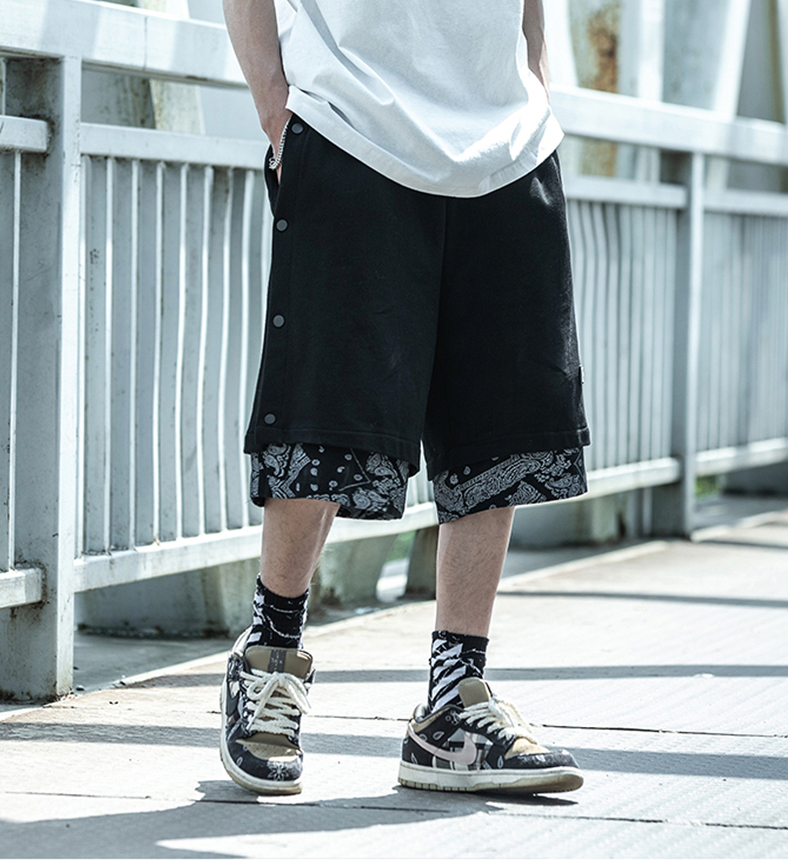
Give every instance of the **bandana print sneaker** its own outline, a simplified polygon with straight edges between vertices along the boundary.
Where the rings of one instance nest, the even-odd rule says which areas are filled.
[[[486,682],[478,678],[466,678],[457,687],[464,706],[450,705],[430,715],[421,705],[410,720],[404,741],[398,780],[403,785],[414,788],[445,791],[505,791],[523,793],[561,792],[577,789],[583,784],[583,778],[574,759],[567,751],[553,752],[539,745],[514,706],[493,696]]]
[[[314,674],[311,668],[312,657],[304,651],[257,646],[245,647],[249,633],[248,629],[238,638],[229,656],[227,670],[221,691],[222,726],[220,748],[221,760],[227,772],[235,782],[247,789],[261,793],[288,794],[300,792],[303,755],[299,740],[301,716],[309,710],[307,692]]]

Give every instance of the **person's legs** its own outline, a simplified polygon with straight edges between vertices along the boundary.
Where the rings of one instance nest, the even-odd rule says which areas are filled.
[[[280,443],[252,455],[250,493],[253,502],[264,509],[261,563],[254,600],[252,626],[240,636],[230,654],[223,692],[222,760],[230,776],[243,787],[268,794],[299,791],[303,756],[299,740],[300,718],[308,707],[307,690],[311,681],[312,657],[301,649],[301,637],[306,614],[308,587],[335,515],[360,519],[390,519],[402,516],[411,464],[374,452],[304,443]]]
[[[272,591],[282,596],[293,598],[303,594],[308,587],[330,528],[339,507],[337,503],[321,500],[300,498],[288,499],[269,498],[265,501],[261,557],[261,576],[263,584]]]
[[[509,541],[514,510],[513,506],[470,514],[440,525],[438,552],[436,626],[433,636],[428,706],[417,708],[409,724],[403,747],[398,780],[405,786],[429,790],[462,791],[512,790],[527,793],[568,791],[581,787],[583,779],[572,756],[565,751],[554,752],[538,744],[531,730],[513,706],[494,696],[483,678],[488,633],[495,596]]]
[[[300,746],[300,717],[308,708],[307,691],[311,681],[311,655],[299,649],[309,584],[339,505],[333,502],[311,499],[268,499],[265,504],[260,573],[255,597],[253,625],[240,636],[232,650],[222,691],[222,716],[221,757],[228,774],[243,787],[262,793],[291,793],[300,791],[303,756]]]
[[[494,600],[507,550],[514,512],[514,508],[509,507],[472,514],[440,525],[437,555],[436,630],[445,630],[472,636],[487,637]]]

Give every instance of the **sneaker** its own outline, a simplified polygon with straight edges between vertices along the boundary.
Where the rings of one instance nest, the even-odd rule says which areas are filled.
[[[460,682],[458,690],[463,706],[449,705],[430,715],[423,706],[417,708],[409,723],[403,746],[398,781],[407,787],[445,791],[516,791],[520,793],[563,792],[579,788],[584,780],[573,757],[566,751],[554,752],[540,746],[514,706],[493,696],[487,683],[478,678],[467,678]]]
[[[307,692],[313,677],[311,655],[301,650],[257,646],[245,647],[249,634],[248,629],[238,638],[229,655],[226,675],[221,690],[222,728],[220,746],[221,761],[230,777],[244,788],[260,793],[287,794],[300,792],[303,756],[299,738],[301,716],[309,710]]]

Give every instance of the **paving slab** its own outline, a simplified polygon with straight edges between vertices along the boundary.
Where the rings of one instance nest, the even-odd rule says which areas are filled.
[[[218,758],[218,689],[225,663],[220,654],[132,682],[4,716],[0,725],[0,857],[655,857],[787,857],[788,849],[788,510],[748,528],[717,529],[698,542],[669,541],[602,556],[589,565],[570,564],[508,577],[502,585],[494,617],[488,676],[498,694],[517,703],[547,745],[572,749],[587,774],[583,789],[568,794],[526,798],[418,792],[396,784],[397,759],[407,716],[426,693],[426,660],[435,605],[412,603],[307,630],[305,645],[315,656],[318,676],[311,697],[314,712],[305,719],[306,779],[302,795],[264,799],[239,788],[226,777]]]

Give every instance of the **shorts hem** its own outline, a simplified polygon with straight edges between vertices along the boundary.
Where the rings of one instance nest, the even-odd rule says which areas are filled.
[[[535,453],[546,451],[555,451],[588,446],[590,442],[590,429],[586,426],[577,430],[520,435],[495,439],[485,443],[475,443],[454,448],[447,452],[436,456],[427,455],[427,476],[431,481],[442,472],[461,467],[467,464],[478,463],[494,457],[505,457],[515,454]]]
[[[406,510],[399,511],[395,510],[385,511],[366,511],[360,508],[346,506],[327,495],[319,494],[310,494],[309,492],[292,497],[298,499],[309,499],[333,502],[340,505],[336,515],[338,518],[367,521],[393,521],[402,519]],[[270,494],[250,496],[251,502],[258,507],[264,508],[265,500],[269,498],[292,498],[277,496]]]
[[[244,454],[262,453],[269,444],[307,443],[351,448],[367,452],[377,452],[408,463],[410,467],[410,476],[416,474],[420,467],[420,444],[407,441],[399,437],[354,431],[328,430],[305,428],[278,430],[267,430],[261,428],[248,432],[245,438]]]

